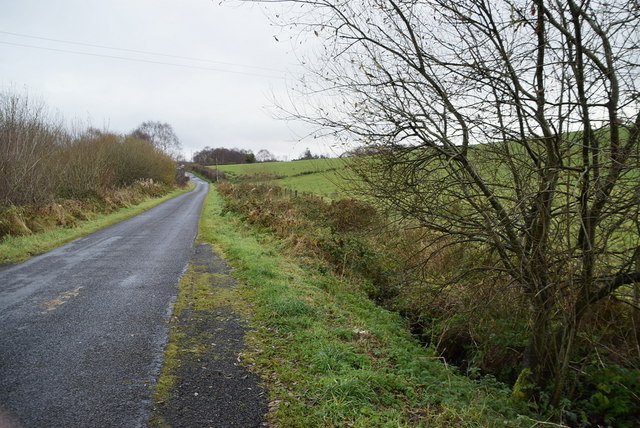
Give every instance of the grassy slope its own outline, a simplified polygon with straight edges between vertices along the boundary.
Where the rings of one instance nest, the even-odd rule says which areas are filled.
[[[480,383],[469,380],[444,365],[411,336],[400,316],[380,308],[355,286],[332,275],[305,268],[301,261],[283,256],[276,239],[249,228],[233,215],[219,216],[224,202],[213,190],[206,200],[200,227],[200,239],[215,244],[235,268],[234,273],[245,283],[237,291],[237,303],[246,308],[253,327],[246,340],[249,347],[241,359],[260,374],[270,392],[270,421],[276,426],[296,427],[319,426],[393,427],[410,426],[440,427],[449,426],[535,426],[535,421],[515,414],[509,398],[509,392],[487,379]]]
[[[226,165],[219,166],[220,170],[226,173],[231,181],[265,182],[293,190],[317,194],[333,199],[349,197],[349,192],[343,188],[349,179],[345,163],[349,161],[347,157],[336,159],[324,159],[265,163]],[[490,163],[491,168],[487,172],[492,171],[497,174],[507,186],[511,184],[513,180],[499,158]],[[579,166],[580,158],[580,144],[574,143],[571,153],[565,155],[567,165]],[[527,156],[522,145],[509,143],[509,147],[513,156]],[[489,150],[494,151],[503,143],[497,143],[496,145],[488,144],[473,146],[475,150]],[[608,147],[609,129],[603,129],[596,132],[602,135],[602,148]],[[565,137],[576,141],[579,137],[580,133],[570,133]],[[627,172],[627,178],[635,178],[640,174],[636,171]],[[627,131],[622,129],[622,138],[627,138]],[[493,171],[494,166],[498,171]]]
[[[332,199],[346,196],[339,188],[338,183],[344,179],[346,159],[318,159],[310,160],[231,165],[223,165],[219,167],[232,181],[245,181],[266,182],[289,189],[318,194]]]
[[[42,233],[25,236],[7,237],[0,241],[0,263],[22,261],[34,255],[43,253],[66,243],[141,213],[167,200],[193,189],[195,185],[191,184],[184,189],[178,189],[158,198],[151,198],[137,205],[124,208],[112,213],[99,216],[93,219],[84,222],[73,228],[66,228],[62,227]]]

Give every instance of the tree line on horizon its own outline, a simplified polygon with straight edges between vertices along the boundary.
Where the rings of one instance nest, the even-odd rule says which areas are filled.
[[[212,148],[207,146],[193,155],[192,162],[197,164],[206,165],[246,164],[260,162],[277,162],[280,160],[272,153],[266,149],[261,149],[255,155],[251,149],[231,148],[231,149],[222,147],[216,148]],[[329,157],[321,153],[320,155],[312,153],[310,149],[306,148],[304,152],[299,155],[299,157],[292,160],[299,160],[322,159]]]

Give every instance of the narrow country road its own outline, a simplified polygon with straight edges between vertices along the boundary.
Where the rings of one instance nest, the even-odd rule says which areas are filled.
[[[140,427],[146,425],[150,410],[151,389],[158,375],[168,331],[167,322],[179,279],[188,261],[195,235],[202,204],[209,186],[199,179],[193,179],[197,185],[195,190],[165,202],[142,214],[82,238],[25,262],[0,271],[0,427],[9,420],[22,427]]]

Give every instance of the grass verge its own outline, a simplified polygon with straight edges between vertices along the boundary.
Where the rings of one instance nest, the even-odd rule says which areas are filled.
[[[400,316],[381,308],[371,301],[358,286],[303,264],[301,260],[286,256],[274,236],[247,227],[233,214],[220,215],[223,205],[221,197],[212,189],[206,200],[200,225],[200,239],[216,245],[235,269],[234,273],[244,284],[237,288],[236,304],[245,307],[252,327],[245,339],[248,348],[242,354],[243,361],[262,377],[270,394],[268,421],[272,426],[301,427],[315,426],[394,427],[449,427],[539,426],[543,424],[518,413],[507,388],[489,377],[477,382],[460,375],[423,347],[412,337]]]
[[[93,219],[84,221],[71,228],[61,227],[41,233],[23,236],[7,236],[0,241],[0,263],[23,261],[34,255],[40,254],[62,245],[68,242],[139,214],[163,202],[179,195],[193,190],[196,184],[190,183],[187,187],[175,190],[161,197],[147,199],[142,203],[124,208],[112,213],[100,215]]]

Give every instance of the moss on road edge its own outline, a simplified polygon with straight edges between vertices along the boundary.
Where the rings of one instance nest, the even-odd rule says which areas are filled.
[[[180,280],[178,293],[170,323],[170,333],[161,374],[155,388],[153,412],[149,427],[239,427],[248,428],[261,426],[267,409],[265,392],[259,385],[259,377],[240,364],[239,353],[243,348],[246,325],[237,291],[238,287],[237,280],[230,275],[230,267],[211,248],[209,244],[198,242],[194,247],[187,270]]]

